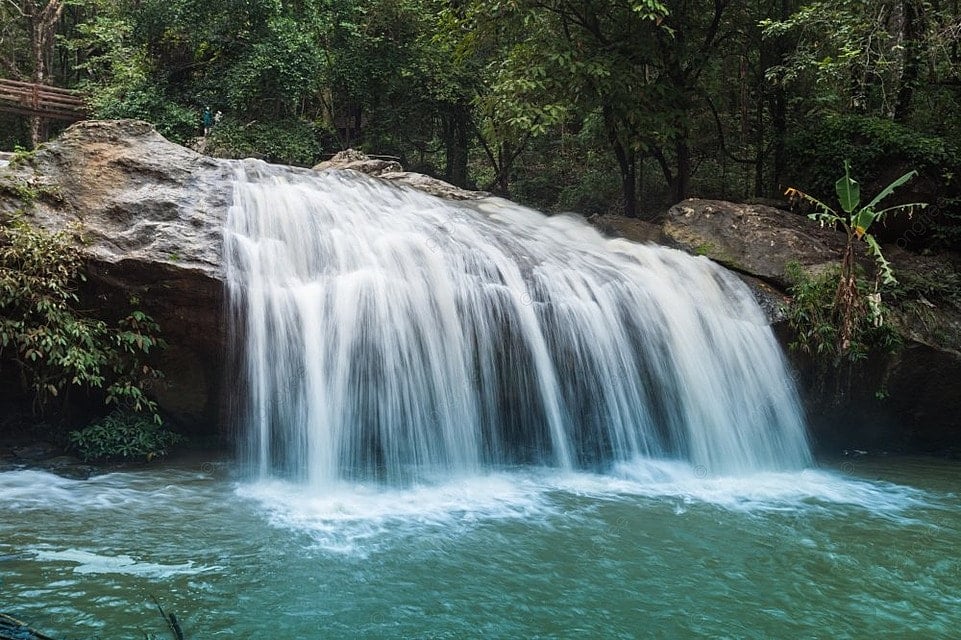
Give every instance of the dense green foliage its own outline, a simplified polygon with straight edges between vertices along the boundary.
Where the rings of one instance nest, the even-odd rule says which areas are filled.
[[[489,189],[544,208],[643,215],[689,195],[734,199],[778,196],[787,184],[801,184],[819,194],[833,186],[833,169],[846,159],[872,192],[912,167],[921,174],[908,198],[932,203],[927,221],[905,242],[912,247],[957,243],[961,226],[961,8],[955,3],[896,0],[662,1],[656,0],[469,0],[453,3],[442,0],[243,0],[15,0],[0,5],[0,74],[85,89],[97,116],[147,118],[173,140],[186,143],[202,135],[201,114],[205,107],[224,113],[204,147],[221,155],[252,155],[306,166],[348,146],[399,157],[407,167],[443,177],[459,185]],[[43,128],[4,115],[3,144],[28,144]]]
[[[143,459],[147,461],[166,455],[171,446],[183,441],[183,437],[164,428],[142,414],[119,411],[115,411],[83,429],[70,432],[70,443],[84,460]]]
[[[893,351],[899,346],[898,334],[889,324],[882,322],[887,310],[880,301],[872,308],[853,316],[847,328],[847,337],[843,340],[838,315],[843,312],[838,308],[838,286],[841,279],[840,268],[828,270],[816,275],[807,274],[795,263],[789,266],[789,276],[794,283],[791,288],[792,300],[786,311],[795,336],[792,348],[816,357],[817,361],[835,367],[865,359],[872,350]],[[855,284],[859,296],[864,299],[874,295],[873,284],[863,277],[856,277]]]
[[[0,365],[13,366],[34,398],[35,410],[40,413],[54,412],[65,407],[71,392],[97,392],[105,404],[144,414],[159,424],[156,404],[147,394],[149,386],[161,378],[161,374],[144,361],[152,349],[163,345],[158,336],[159,328],[149,316],[136,309],[113,325],[85,314],[78,307],[77,285],[83,280],[83,254],[67,231],[52,234],[32,226],[19,216],[0,224]]]
[[[934,208],[922,228],[905,236],[889,232],[882,238],[905,246],[918,247],[925,238],[939,241],[943,245],[954,247],[961,236],[961,149],[957,137],[949,138],[935,134],[923,133],[890,119],[857,115],[830,115],[819,126],[793,135],[788,144],[789,151],[800,166],[807,167],[805,186],[813,193],[827,193],[833,189],[836,178],[836,167],[848,160],[866,185],[876,191],[909,168],[916,170],[919,176],[904,194],[905,199],[926,201]]]

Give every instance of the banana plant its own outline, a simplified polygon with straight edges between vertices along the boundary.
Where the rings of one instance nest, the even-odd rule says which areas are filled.
[[[847,242],[842,258],[840,276],[833,305],[833,313],[838,325],[836,352],[840,354],[848,351],[859,332],[862,320],[866,319],[879,328],[883,322],[880,288],[881,283],[893,286],[898,284],[890,264],[884,256],[876,239],[869,231],[875,222],[883,221],[887,215],[904,210],[910,215],[914,210],[926,207],[927,203],[909,203],[880,208],[881,203],[897,189],[917,175],[917,171],[910,171],[888,185],[864,206],[861,206],[860,184],[850,176],[849,161],[844,161],[844,174],[835,185],[841,212],[830,207],[823,202],[795,188],[789,188],[785,193],[793,199],[799,198],[812,204],[818,209],[807,217],[820,222],[822,226],[841,227],[846,232]],[[874,258],[877,269],[873,293],[865,294],[859,288],[854,257],[855,245],[862,240],[866,245],[868,253]]]
[[[848,239],[846,254],[851,253],[856,242],[861,239],[866,243],[869,254],[873,256],[876,262],[880,279],[885,284],[896,285],[897,281],[890,264],[884,256],[876,239],[869,231],[874,222],[882,222],[888,214],[903,211],[911,215],[915,209],[924,209],[928,203],[915,203],[901,204],[881,209],[877,207],[899,187],[905,184],[917,175],[917,171],[910,171],[892,182],[874,197],[869,203],[859,208],[860,200],[860,184],[850,176],[849,161],[844,161],[844,175],[836,181],[835,186],[842,214],[819,200],[794,188],[789,188],[785,193],[792,198],[799,198],[809,202],[819,209],[807,217],[826,225],[843,227]]]

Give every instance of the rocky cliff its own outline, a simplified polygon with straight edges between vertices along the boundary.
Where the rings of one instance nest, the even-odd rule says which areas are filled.
[[[168,373],[169,385],[158,393],[162,408],[174,421],[191,425],[195,430],[214,432],[219,421],[221,373],[219,366],[225,346],[221,262],[221,230],[231,196],[230,167],[168,142],[147,123],[132,121],[89,121],[73,125],[58,139],[42,146],[37,152],[4,168],[3,179],[24,185],[38,197],[27,212],[34,223],[54,231],[73,225],[80,230],[89,256],[88,281],[82,293],[86,302],[105,316],[124,315],[130,307],[130,297],[138,297],[141,308],[157,320],[170,347],[160,355],[159,366]],[[8,211],[23,204],[8,200],[0,203],[0,208]]]
[[[167,385],[157,393],[160,406],[168,418],[195,433],[211,434],[223,433],[225,411],[231,400],[223,369],[227,344],[222,232],[232,195],[233,163],[204,156],[166,140],[147,122],[129,121],[84,121],[69,128],[58,139],[0,169],[0,180],[11,187],[0,192],[0,213],[23,209],[26,202],[16,192],[33,194],[27,213],[33,223],[52,231],[73,227],[80,230],[88,257],[88,281],[82,291],[84,302],[106,318],[127,314],[132,298],[159,323],[169,347],[159,355],[158,366],[166,373]],[[487,194],[463,190],[427,176],[403,171],[398,163],[372,159],[351,150],[338,155],[315,170],[355,170],[452,199],[474,199]]]

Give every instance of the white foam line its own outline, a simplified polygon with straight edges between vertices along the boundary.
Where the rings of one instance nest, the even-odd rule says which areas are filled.
[[[360,543],[375,539],[388,532],[401,533],[434,529],[450,530],[472,525],[480,520],[511,519],[528,519],[547,516],[552,510],[543,493],[513,474],[498,473],[450,480],[443,483],[417,485],[406,489],[384,488],[360,484],[341,484],[323,491],[307,492],[301,486],[276,480],[237,485],[238,496],[255,501],[266,512],[268,521],[274,526],[309,533],[321,548],[334,552],[356,552]]]
[[[559,471],[551,469],[527,469],[419,485],[406,489],[344,484],[325,490],[308,490],[302,486],[275,480],[237,485],[237,494],[258,504],[272,525],[309,534],[321,548],[337,553],[363,553],[377,547],[384,535],[398,536],[444,531],[448,535],[488,520],[515,518],[548,524],[553,516],[574,517],[558,493],[598,500],[622,500],[642,497],[656,500],[670,498],[678,515],[687,511],[676,506],[678,497],[687,505],[700,504],[741,512],[810,511],[857,508],[901,523],[914,522],[902,513],[911,508],[929,506],[926,493],[909,487],[851,478],[837,473],[812,469],[788,473],[762,473],[738,477],[712,477],[682,462],[641,460],[615,466],[610,474]]]
[[[556,486],[575,493],[599,497],[617,495],[633,495],[649,497],[680,497],[692,501],[740,511],[763,510],[779,510],[787,507],[806,508],[817,506],[853,506],[878,514],[899,512],[910,508],[929,506],[927,495],[921,490],[881,481],[869,481],[830,471],[811,469],[795,472],[765,472],[739,476],[712,476],[704,467],[694,467],[679,461],[637,460],[616,465],[610,475],[576,474],[559,479]]]
[[[194,566],[194,561],[173,565],[139,561],[128,555],[105,555],[77,549],[68,549],[55,551],[39,548],[27,548],[27,552],[35,554],[34,559],[41,562],[59,562],[76,563],[73,573],[84,574],[121,574],[157,578],[165,578],[176,575],[194,575],[219,570],[221,566]]]

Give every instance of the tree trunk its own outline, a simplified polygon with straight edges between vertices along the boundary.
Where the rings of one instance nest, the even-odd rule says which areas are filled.
[[[764,100],[759,96],[755,104],[755,112],[756,122],[754,127],[755,141],[754,139],[755,155],[755,176],[754,193],[755,197],[763,197],[767,195],[766,193],[764,176],[765,162],[767,155],[765,148],[764,105]]]
[[[637,170],[636,155],[633,151],[628,151],[628,155],[626,169],[622,171],[622,188],[625,200],[625,216],[632,218],[638,218],[637,203]]]
[[[56,28],[64,7],[64,0],[49,0],[42,9],[29,2],[24,2],[25,13],[28,17],[33,70],[31,74],[31,81],[38,84],[49,84],[48,71],[52,62],[55,43]],[[44,119],[38,116],[30,116],[30,131],[31,143],[35,147],[45,140],[47,132],[47,124]]]
[[[773,103],[773,114],[772,123],[774,140],[773,149],[773,165],[772,186],[777,196],[782,192],[783,180],[787,162],[786,140],[787,134],[787,118],[786,97],[784,89],[779,84],[774,92]]]
[[[624,200],[624,215],[630,218],[634,218],[638,217],[637,208],[636,179],[636,154],[626,148],[618,142],[613,142],[613,147],[618,163],[620,171],[622,186],[622,192]]]
[[[676,169],[671,191],[671,204],[675,204],[687,198],[690,190],[691,166],[691,160],[686,127],[682,127],[681,132],[675,142],[676,164]]]
[[[923,25],[919,7],[916,0],[905,0],[901,3],[902,19],[901,34],[903,43],[902,70],[898,86],[897,97],[893,115],[893,119],[897,122],[905,122],[911,111],[911,105],[920,74],[922,53],[921,36]]]
[[[450,110],[445,128],[446,163],[445,172],[447,181],[459,187],[468,188],[468,162],[470,115],[465,104],[455,104]]]
[[[512,167],[514,154],[512,154],[510,144],[505,142],[498,145],[498,153],[499,159],[496,179],[498,192],[502,197],[509,198],[509,189],[510,167]]]
[[[610,144],[617,160],[620,171],[622,184],[622,192],[624,200],[624,216],[631,218],[637,218],[636,169],[636,153],[622,142],[617,121],[612,109],[606,106],[602,110]]]
[[[773,168],[771,183],[775,195],[780,195],[784,190],[783,185],[784,175],[787,168],[787,96],[782,82],[776,82],[773,91],[772,102]],[[775,49],[774,56],[775,64],[786,64],[789,49],[781,38],[774,45]],[[789,17],[792,8],[790,0],[780,0],[779,19],[783,21]]]

